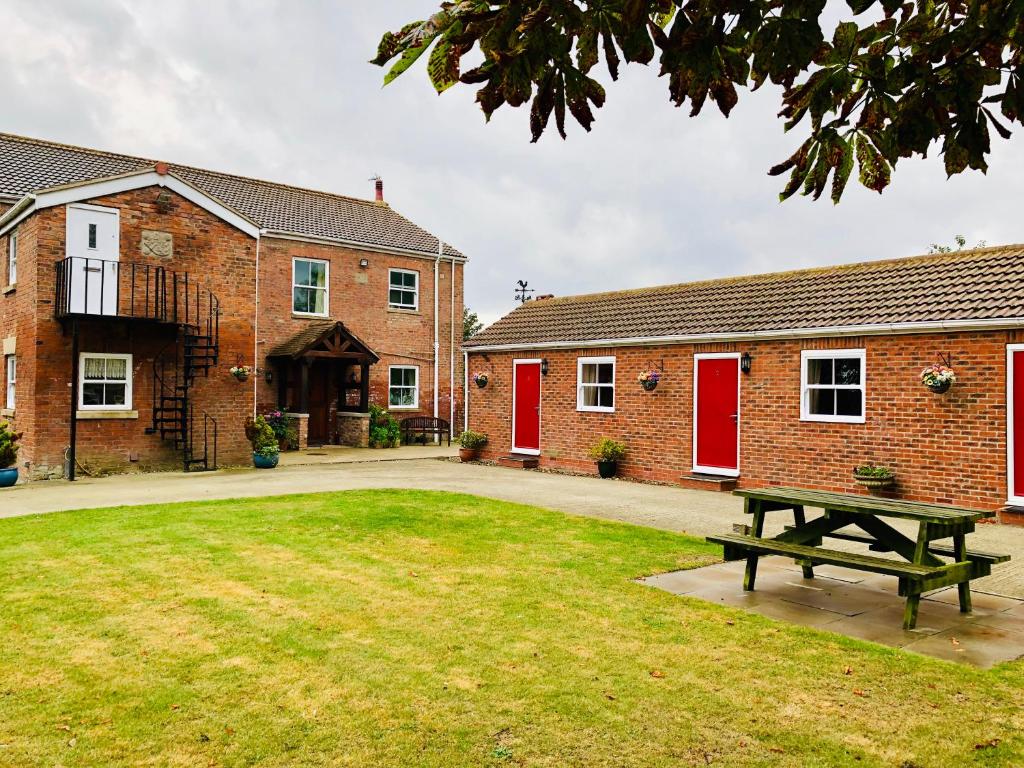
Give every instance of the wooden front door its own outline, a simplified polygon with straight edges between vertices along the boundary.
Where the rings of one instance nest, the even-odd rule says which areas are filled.
[[[541,393],[541,360],[514,360],[513,365],[513,409],[512,452],[535,455],[540,455]]]
[[[309,377],[309,411],[308,440],[311,445],[322,445],[330,443],[332,434],[330,419],[332,396],[331,365],[323,362],[315,362],[310,366]]]
[[[1024,345],[1015,344],[1008,346],[1007,361],[1007,411],[1008,501],[1013,504],[1024,505]]]
[[[695,355],[694,424],[694,472],[733,476],[739,475],[739,354],[728,353]]]

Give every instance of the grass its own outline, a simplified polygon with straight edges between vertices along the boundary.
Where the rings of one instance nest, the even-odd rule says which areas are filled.
[[[1014,663],[983,672],[670,595],[632,582],[636,576],[711,562],[718,550],[684,536],[466,496],[427,492],[375,491],[83,511],[0,521],[0,765],[8,766],[747,766],[1008,766],[1024,764],[1024,666]]]

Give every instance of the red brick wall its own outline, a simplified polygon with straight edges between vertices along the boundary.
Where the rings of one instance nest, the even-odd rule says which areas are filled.
[[[260,250],[260,367],[268,365],[264,356],[276,343],[295,334],[310,322],[321,322],[324,318],[312,318],[292,314],[292,262],[295,257],[329,261],[329,318],[341,321],[380,356],[380,362],[371,367],[371,402],[386,406],[388,399],[388,365],[414,365],[419,367],[419,408],[411,411],[395,410],[397,416],[433,413],[433,356],[434,260],[277,238],[264,238]],[[447,420],[450,406],[450,339],[452,310],[451,287],[455,279],[455,395],[457,413],[461,413],[462,377],[461,341],[463,294],[463,264],[457,263],[453,272],[452,261],[441,262],[439,278],[439,415]],[[414,312],[388,308],[388,271],[393,268],[419,272],[419,310]],[[298,403],[278,403],[277,382],[268,385],[260,378],[258,399],[262,408],[281,406],[298,407]],[[360,259],[368,260],[368,268],[359,267]]]
[[[753,358],[751,374],[741,376],[740,487],[792,484],[849,492],[859,491],[851,476],[852,467],[869,461],[894,467],[898,478],[897,495],[907,498],[997,509],[1006,502],[1006,344],[1019,341],[1014,331],[936,335],[877,336],[750,343],[495,353],[470,354],[469,372],[487,371],[491,378],[485,390],[470,385],[470,426],[491,438],[485,457],[493,458],[510,451],[512,359],[537,357],[549,359],[549,375],[542,379],[542,465],[594,471],[586,449],[602,435],[625,441],[629,452],[621,472],[627,476],[673,482],[692,471],[693,355],[699,352],[749,351]],[[800,421],[801,349],[826,348],[866,348],[866,422],[860,425]],[[576,411],[576,357],[600,355],[616,356],[616,412],[611,414]],[[938,360],[939,353],[950,355],[960,381],[945,395],[933,395],[918,382],[921,368]],[[643,392],[635,379],[641,370],[663,364],[667,374],[654,392]]]
[[[296,255],[331,261],[330,318],[341,320],[383,357],[381,363],[371,368],[373,401],[386,404],[388,364],[412,364],[420,366],[419,414],[432,411],[433,319],[433,260],[280,239],[264,239],[261,245],[261,295],[259,345],[255,335],[256,241],[174,193],[169,211],[157,211],[155,187],[88,201],[120,210],[121,261],[159,264],[170,270],[190,273],[190,279],[210,289],[221,301],[219,365],[197,381],[192,393],[197,415],[207,411],[219,422],[219,459],[222,464],[248,463],[250,453],[242,429],[257,400],[262,409],[278,405],[276,383],[268,386],[261,375],[239,384],[227,371],[237,363],[264,368],[265,352],[310,321],[291,314],[291,258]],[[19,226],[19,276],[16,290],[0,297],[0,340],[15,335],[18,358],[18,406],[12,424],[25,433],[20,462],[33,477],[61,475],[64,448],[69,444],[71,340],[53,316],[54,264],[65,256],[66,208],[60,206],[35,213]],[[78,420],[78,457],[90,469],[103,470],[180,466],[180,455],[156,435],[144,434],[152,424],[152,363],[171,338],[172,329],[115,321],[89,321],[82,324],[80,351],[133,354],[133,406],[139,418],[127,420]],[[452,280],[455,284],[456,399],[461,401],[461,327],[463,266],[446,261],[440,267],[440,415],[447,417],[449,405],[449,344]],[[387,311],[387,271],[391,266],[420,272],[420,308],[416,313]],[[141,233],[144,228],[173,234],[173,258],[163,260],[141,254]],[[6,236],[0,242],[6,271]],[[369,269],[358,268],[361,258],[369,259]]]

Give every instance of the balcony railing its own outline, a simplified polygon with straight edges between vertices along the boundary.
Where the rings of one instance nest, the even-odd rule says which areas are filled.
[[[55,313],[58,318],[73,317],[102,317],[143,320],[203,327],[209,333],[215,332],[219,323],[219,300],[208,290],[191,278],[188,272],[179,273],[158,265],[80,257],[68,257],[56,264],[55,297]]]

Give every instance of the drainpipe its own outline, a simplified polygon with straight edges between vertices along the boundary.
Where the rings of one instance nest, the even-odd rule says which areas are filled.
[[[456,278],[456,261],[454,256],[451,261],[451,276],[450,321],[450,377],[449,388],[450,412],[449,425],[454,427],[455,405],[455,365],[454,360],[455,338],[455,300],[456,292],[455,288]]]
[[[464,351],[464,431],[469,430],[469,387],[468,364],[468,351]]]
[[[434,354],[433,367],[433,417],[437,418],[439,414],[439,395],[438,391],[439,381],[439,266],[443,253],[443,242],[438,237],[438,253],[434,263],[434,335],[433,350]]]
[[[254,339],[253,378],[253,418],[255,418],[258,405],[258,385],[260,377],[258,364],[259,356],[259,283],[260,253],[261,237],[257,236],[256,243],[255,264]]]

